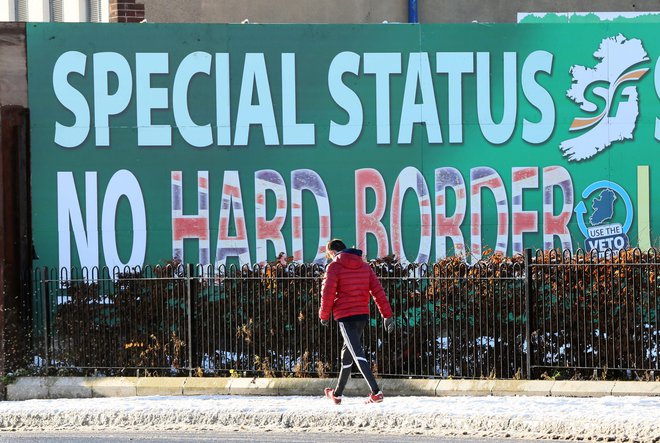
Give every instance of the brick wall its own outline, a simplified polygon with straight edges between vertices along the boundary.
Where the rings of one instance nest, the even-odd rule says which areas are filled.
[[[136,0],[109,0],[109,22],[128,23],[138,23],[144,20],[145,16],[145,7],[143,3],[137,3]]]

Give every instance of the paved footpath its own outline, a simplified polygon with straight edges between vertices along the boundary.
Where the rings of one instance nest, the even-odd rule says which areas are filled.
[[[324,386],[332,385],[332,380],[242,379],[101,379],[53,378],[49,379],[21,379],[7,391],[8,397],[31,393],[31,399],[0,402],[0,431],[34,431],[148,429],[185,432],[204,430],[255,430],[269,432],[350,433],[454,437],[469,436],[473,437],[636,442],[660,442],[660,396],[656,382],[610,382],[520,382],[432,380],[381,380],[386,397],[384,403],[365,405],[362,380],[351,379],[342,404],[337,406],[320,395]],[[296,390],[305,395],[290,395]]]

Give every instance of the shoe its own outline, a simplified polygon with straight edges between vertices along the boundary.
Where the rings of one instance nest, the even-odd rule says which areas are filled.
[[[325,396],[336,404],[338,405],[341,404],[342,398],[341,396],[335,396],[334,393],[334,389],[329,388],[325,388]]]
[[[378,403],[382,402],[384,398],[383,394],[380,390],[379,392],[375,394],[371,393],[367,399],[365,403]]]

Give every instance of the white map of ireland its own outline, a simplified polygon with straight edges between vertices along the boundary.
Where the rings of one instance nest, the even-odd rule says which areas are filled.
[[[594,86],[591,92],[605,101],[605,105],[601,112],[591,117],[575,117],[569,131],[587,131],[576,137],[566,140],[560,144],[560,148],[569,161],[579,161],[591,158],[615,142],[632,139],[639,112],[637,87],[631,85],[623,87],[618,93],[619,86],[626,82],[639,80],[648,70],[648,68],[630,69],[638,64],[649,60],[640,39],[627,39],[620,34],[603,40],[593,56],[600,61],[592,68],[576,65],[569,70],[574,82],[566,95],[589,114],[599,112],[597,105],[587,99],[585,95],[590,85],[596,82],[607,84]],[[611,107],[617,94],[620,94],[620,100],[612,116]]]

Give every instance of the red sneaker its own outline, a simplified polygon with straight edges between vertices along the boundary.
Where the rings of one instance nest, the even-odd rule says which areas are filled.
[[[382,402],[384,398],[383,394],[380,390],[379,392],[375,394],[371,393],[368,398],[367,397],[366,403],[378,403]]]
[[[331,400],[337,405],[341,404],[342,398],[341,396],[335,396],[334,393],[334,389],[329,388],[325,388],[324,392],[326,397]],[[382,397],[382,393],[381,396]],[[381,399],[382,402],[382,398]]]

